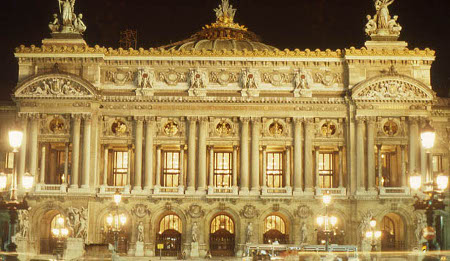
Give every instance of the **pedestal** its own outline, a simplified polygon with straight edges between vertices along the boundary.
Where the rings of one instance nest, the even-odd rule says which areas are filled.
[[[136,245],[135,256],[140,257],[144,256],[144,242],[136,242]]]
[[[31,245],[26,238],[20,237],[16,237],[15,239],[15,243],[17,246],[16,252],[18,253],[18,257],[17,255],[18,260],[27,260],[29,255],[35,254],[35,252]]]
[[[68,238],[67,241],[66,249],[64,254],[64,258],[67,260],[69,260],[79,258],[83,256],[85,252],[84,245],[84,239],[80,238]]]
[[[190,257],[199,257],[199,247],[198,242],[192,242],[191,245]]]

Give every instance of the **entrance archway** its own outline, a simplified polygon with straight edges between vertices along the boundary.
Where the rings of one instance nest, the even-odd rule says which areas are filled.
[[[393,213],[389,213],[382,218],[381,225],[381,229],[382,233],[381,240],[381,247],[382,251],[396,251],[405,249],[405,226],[402,218],[397,214]]]
[[[52,254],[56,247],[56,242],[58,241],[54,237],[52,233],[52,229],[57,227],[57,219],[61,218],[66,221],[66,217],[57,210],[52,210],[43,215],[41,221],[39,230],[40,236],[40,254]]]
[[[283,218],[277,215],[268,215],[264,221],[264,229],[263,240],[264,244],[272,244],[273,242],[277,242],[281,244],[288,244],[289,242],[289,237],[287,233],[286,223]]]
[[[225,214],[219,214],[212,220],[210,228],[210,251],[213,256],[234,256],[235,240],[235,227],[233,219],[229,216]]]
[[[181,251],[182,239],[181,241],[182,226],[182,222],[178,215],[174,214],[169,214],[164,216],[161,220],[159,224],[159,231],[157,232],[156,239],[155,254],[159,255],[161,251],[161,256],[177,256]]]

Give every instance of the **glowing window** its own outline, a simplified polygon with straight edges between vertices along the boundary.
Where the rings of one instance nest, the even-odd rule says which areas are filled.
[[[270,230],[277,230],[284,234],[286,233],[286,226],[284,220],[280,217],[276,215],[270,215],[265,219],[264,226],[264,233],[265,233]]]
[[[332,188],[333,186],[333,172],[334,172],[333,168],[334,164],[333,155],[332,153],[320,153],[319,156],[319,184],[321,188]]]
[[[163,172],[163,186],[166,187],[178,187],[179,185],[180,167],[180,152],[173,152],[165,151],[163,155],[164,159],[164,164],[162,172]]]
[[[165,216],[165,217],[161,219],[160,223],[159,232],[161,235],[164,231],[169,230],[175,230],[179,232],[180,233],[182,233],[182,222],[180,218],[176,215],[172,214],[168,215]]]
[[[226,152],[218,152],[214,153],[214,186],[217,187],[230,187],[232,184],[232,153]]]
[[[127,182],[128,164],[129,164],[128,159],[128,152],[124,151],[115,151],[114,154],[114,163],[113,172],[114,182],[114,186],[125,186]]]
[[[267,155],[267,165],[266,169],[267,181],[267,186],[270,187],[275,188],[279,188],[283,187],[283,153],[279,152],[268,152]]]
[[[217,215],[213,220],[211,224],[211,233],[215,233],[217,230],[224,229],[233,234],[234,232],[234,223],[232,219],[229,216],[225,215]]]

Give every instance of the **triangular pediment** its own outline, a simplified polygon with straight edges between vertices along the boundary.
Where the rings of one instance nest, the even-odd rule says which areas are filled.
[[[88,82],[74,75],[57,73],[50,74],[46,74],[37,76],[22,83],[18,86],[14,92],[14,98],[41,98],[86,99],[91,99],[95,97],[95,88]]]
[[[432,101],[435,97],[435,93],[425,84],[411,77],[397,74],[398,75],[383,75],[372,78],[358,84],[352,89],[352,99],[356,101],[378,101],[382,102],[397,101],[402,102],[406,101],[410,102],[419,101]]]

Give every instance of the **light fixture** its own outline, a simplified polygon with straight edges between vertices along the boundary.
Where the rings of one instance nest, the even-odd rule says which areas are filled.
[[[114,202],[118,205],[120,204],[122,197],[122,196],[119,191],[120,190],[116,190],[116,191],[113,197],[114,197]]]
[[[317,221],[316,219],[318,225],[321,226],[322,226],[322,225],[324,222],[324,217],[322,216],[317,217]]]
[[[375,238],[380,238],[382,234],[382,232],[380,231],[375,231],[375,235],[374,233]]]
[[[376,221],[374,218],[372,218],[369,223],[372,228],[375,228],[377,222]]]
[[[442,191],[446,189],[448,185],[449,177],[445,175],[439,175],[438,177],[437,175],[436,181],[438,189]]]
[[[436,134],[435,129],[430,125],[430,121],[427,121],[425,126],[423,128],[421,134],[421,140],[422,146],[426,149],[431,149],[434,145]]]
[[[107,216],[106,221],[109,226],[111,226],[113,222],[113,217],[111,214]]]
[[[330,222],[332,226],[335,226],[336,225],[338,220],[337,221],[337,217],[333,216],[330,217]]]
[[[10,145],[13,149],[13,152],[18,152],[18,148],[21,146],[23,137],[23,132],[19,130],[13,130],[9,131],[9,141]]]
[[[31,174],[27,172],[28,173],[24,173],[24,175],[22,177],[22,185],[24,189],[28,190],[32,188],[34,182],[34,178]]]
[[[329,205],[331,201],[331,196],[327,194],[325,195],[323,195],[323,199],[322,199],[324,204],[327,205]]]
[[[0,189],[2,190],[6,188],[7,184],[7,175],[5,173],[1,172],[0,175]]]
[[[413,176],[410,176],[410,185],[413,190],[418,190],[421,186],[421,176],[417,175]]]

